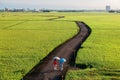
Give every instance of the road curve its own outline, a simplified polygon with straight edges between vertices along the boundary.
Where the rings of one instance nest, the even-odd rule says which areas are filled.
[[[75,21],[75,22],[79,28],[79,30],[77,34],[70,39],[65,42],[57,47],[51,52],[42,60],[29,72],[24,76],[22,80],[64,80],[65,78],[66,72],[68,71],[69,67],[74,65],[75,63],[76,54],[82,44],[87,38],[90,35],[91,31],[91,30],[88,25],[83,22],[77,21]],[[64,67],[63,71],[55,71],[54,72],[52,63],[53,61],[53,57],[56,56],[66,58],[67,62],[64,65]]]

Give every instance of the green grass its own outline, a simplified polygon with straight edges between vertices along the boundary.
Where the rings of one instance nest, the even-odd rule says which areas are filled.
[[[76,24],[72,22],[58,21],[49,21],[47,20],[52,17],[48,17],[51,14],[44,14],[45,18],[42,17],[44,16],[38,16],[40,15],[44,15],[41,13],[15,13],[3,13],[4,15],[8,17],[8,19],[3,17],[4,18],[0,18],[0,80],[18,80],[22,78],[22,72],[24,75],[31,69],[42,59],[57,46],[71,37],[76,34],[77,30]],[[16,14],[19,19],[15,18],[14,14],[15,16]],[[32,20],[33,18],[35,20]],[[23,20],[25,19],[26,21]],[[35,14],[35,18],[34,16]],[[31,20],[29,20],[30,18]],[[38,19],[35,19],[36,18]]]
[[[88,62],[97,64],[94,66],[102,68],[100,67],[102,66],[106,68],[108,67],[109,68],[120,68],[120,51],[119,53],[120,47],[120,39],[119,41],[120,37],[119,35],[120,33],[120,27],[119,22],[120,24],[119,18],[120,20],[120,15],[118,14],[104,14],[104,15],[100,17],[98,16],[95,17],[95,14],[94,17],[96,19],[98,19],[98,21],[96,21],[92,19],[90,20],[92,21],[88,21],[88,23],[91,27],[92,29],[92,33],[90,37],[88,39],[83,45],[84,48],[79,51],[78,55],[79,55],[77,59],[77,62],[81,62],[81,59],[83,63],[87,63]]]
[[[70,71],[70,73],[68,73],[69,75],[68,76],[71,74],[73,74],[73,72],[76,77],[73,77],[73,79],[72,80],[119,80],[120,79],[119,75],[120,76],[120,72],[118,71],[118,72],[116,72],[116,76],[111,73],[114,73],[114,71],[112,71],[109,75],[104,75],[108,73],[106,71],[105,74],[103,74],[101,73],[100,75],[99,72],[101,72],[101,69],[105,70],[104,69],[107,69],[109,71],[109,70],[120,69],[120,14],[110,14],[110,13],[80,13],[78,14],[79,15],[79,17],[76,17],[78,15],[74,16],[74,19],[72,18],[72,16],[70,16],[68,18],[70,18],[74,20],[74,19],[80,20],[80,21],[83,21],[86,23],[92,28],[92,33],[89,38],[86,40],[86,42],[84,42],[84,44],[82,45],[83,48],[82,48],[79,50],[78,55],[77,55],[76,64],[86,64],[86,65],[92,65],[95,69],[97,69],[97,71],[96,74],[98,74],[99,76],[94,76],[93,78],[92,76],[89,76],[89,74],[85,74],[85,75],[77,75],[77,74],[81,74],[87,71],[86,70],[81,71],[80,69],[79,71]],[[115,78],[115,79],[112,79],[112,78]],[[95,78],[97,77],[98,79]],[[85,76],[87,76],[87,78]],[[85,77],[84,79],[83,77]],[[78,77],[78,78],[75,78]],[[66,79],[67,79],[68,77]]]
[[[94,68],[92,69],[79,70],[75,71],[69,71],[66,77],[66,80],[120,80],[120,73],[119,72],[120,70],[106,70],[104,69],[98,70]]]

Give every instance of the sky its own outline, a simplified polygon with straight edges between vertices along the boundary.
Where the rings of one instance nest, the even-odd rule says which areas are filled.
[[[120,4],[119,6],[120,0],[0,0],[0,8],[28,8],[35,9],[33,8],[38,9],[74,9],[78,10],[85,9],[105,9],[106,4],[107,5],[110,5],[111,7],[111,9],[120,9]]]

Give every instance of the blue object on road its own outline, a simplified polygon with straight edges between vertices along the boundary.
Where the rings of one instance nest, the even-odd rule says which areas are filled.
[[[66,62],[66,59],[64,58],[60,58],[60,63],[62,63]]]

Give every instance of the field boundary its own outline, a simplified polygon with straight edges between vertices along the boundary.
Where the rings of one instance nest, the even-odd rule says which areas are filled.
[[[28,21],[21,21],[23,22],[19,22],[14,24],[7,27],[1,28],[4,29],[8,29],[17,25],[22,24]]]

